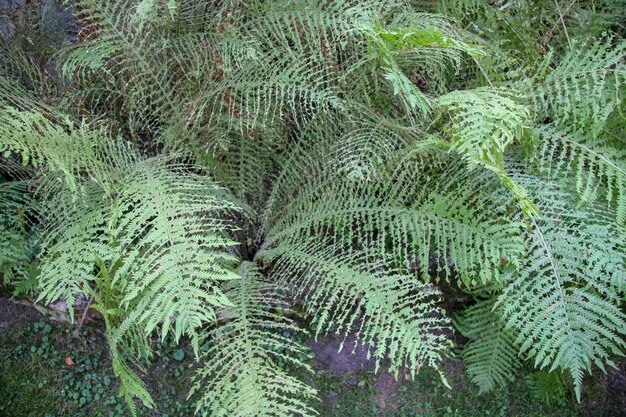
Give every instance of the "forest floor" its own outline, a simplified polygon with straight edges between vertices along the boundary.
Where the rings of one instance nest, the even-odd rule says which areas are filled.
[[[382,372],[374,373],[374,361],[367,358],[366,349],[345,349],[338,353],[340,340],[332,338],[302,340],[311,347],[312,357],[307,359],[315,371],[315,375],[307,373],[301,376],[319,391],[321,402],[314,405],[322,417],[371,417],[378,416],[401,417],[505,417],[575,417],[615,417],[626,416],[626,362],[617,369],[609,369],[606,375],[599,372],[587,379],[581,403],[577,403],[572,392],[567,392],[563,398],[550,405],[539,399],[521,378],[488,394],[478,395],[478,390],[468,379],[460,361],[451,358],[446,364],[446,377],[453,389],[445,388],[436,372],[424,369],[411,381]],[[122,401],[117,396],[117,385],[111,369],[102,333],[97,324],[90,323],[82,327],[80,335],[76,335],[76,326],[50,320],[34,309],[0,296],[0,417],[116,417],[129,415]],[[186,400],[190,376],[193,371],[193,358],[189,349],[154,341],[156,356],[147,374],[143,376],[158,408],[153,410],[140,410],[140,415],[148,417],[187,417],[193,415],[194,403]]]

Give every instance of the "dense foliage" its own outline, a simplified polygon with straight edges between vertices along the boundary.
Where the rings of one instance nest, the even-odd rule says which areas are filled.
[[[136,369],[151,355],[149,338],[154,334],[190,339],[200,365],[192,389],[199,413],[214,416],[314,416],[315,390],[288,372],[305,364],[299,359],[306,347],[284,335],[301,332],[294,314],[310,319],[316,332],[349,335],[369,349],[378,367],[414,376],[423,367],[435,368],[446,383],[442,360],[454,353],[455,328],[466,337],[461,354],[473,381],[485,392],[533,369],[563,376],[580,397],[585,374],[613,365],[626,346],[625,283],[626,171],[624,105],[626,58],[621,2],[332,0],[284,1],[76,0],[61,7],[51,2],[32,2],[7,10],[0,43],[0,149],[1,153],[0,266],[5,283],[44,302],[66,299],[71,311],[77,299],[90,299],[105,321],[113,368],[130,408],[155,405]]]

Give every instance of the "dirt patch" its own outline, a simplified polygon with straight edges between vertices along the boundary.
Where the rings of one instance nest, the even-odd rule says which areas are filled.
[[[624,394],[626,387],[626,363],[622,363],[618,369],[609,368],[605,377],[605,388],[607,393],[607,397],[611,399],[609,411],[614,416],[626,416],[626,397]]]
[[[356,345],[356,339],[353,337],[349,337],[344,340],[343,337],[330,336],[317,340],[319,341],[312,340],[308,343],[311,350],[315,355],[315,359],[313,365],[316,370],[330,370],[335,374],[341,376],[348,374],[353,374],[364,371],[373,371],[375,368],[375,359],[368,354],[368,347],[361,344]],[[343,341],[343,347],[340,351],[340,349]]]
[[[32,308],[5,297],[0,297],[0,339],[3,339],[11,329],[33,322],[41,318],[42,315]]]
[[[375,382],[373,386],[376,390],[376,393],[374,397],[374,401],[382,412],[397,412],[400,405],[396,398],[391,395],[397,392],[402,385],[404,381],[403,375],[401,374],[396,378],[391,373],[382,373]]]
[[[584,404],[584,412],[581,414],[586,417],[626,417],[626,396],[623,395],[626,388],[626,363],[618,363],[618,369],[607,368],[607,373],[598,375],[599,377],[597,391],[590,395],[589,401]]]

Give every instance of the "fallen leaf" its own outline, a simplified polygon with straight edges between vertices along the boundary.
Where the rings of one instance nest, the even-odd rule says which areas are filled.
[[[73,366],[74,364],[73,360],[72,360],[69,356],[65,358],[65,364],[68,366]]]

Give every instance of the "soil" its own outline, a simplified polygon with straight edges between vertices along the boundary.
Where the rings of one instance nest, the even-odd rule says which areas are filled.
[[[313,366],[316,371],[329,372],[342,379],[347,385],[356,386],[359,380],[359,374],[364,372],[373,373],[376,369],[376,359],[372,356],[373,348],[356,342],[354,337],[344,338],[335,336],[309,341],[309,347],[315,355]],[[397,411],[397,402],[392,400],[392,393],[396,392],[403,383],[403,376],[396,377],[390,373],[378,371],[377,380],[372,384],[375,391],[374,400],[380,410],[390,410]],[[327,398],[328,401],[333,402],[333,398]],[[385,364],[381,364],[383,369]]]
[[[599,378],[600,386],[604,389],[600,391],[604,394],[596,396],[586,403],[584,407],[585,409],[583,414],[586,416],[603,417],[626,417],[626,395],[624,395],[626,388],[626,363],[620,363],[617,369],[608,367],[605,375],[599,371],[595,374],[595,378]],[[593,379],[591,376],[587,379]]]
[[[312,340],[309,344],[311,351],[315,354],[314,367],[317,370],[329,370],[339,375],[345,375],[354,374],[363,371],[374,371],[375,367],[375,359],[368,354],[368,348],[359,343],[355,346],[356,341],[354,337],[349,337],[345,339],[342,337],[327,337],[316,340]],[[340,350],[341,345],[343,341],[343,348]]]
[[[34,322],[43,317],[43,315],[33,308],[19,303],[11,299],[0,296],[0,339],[4,338],[10,329],[18,326],[22,326]]]

